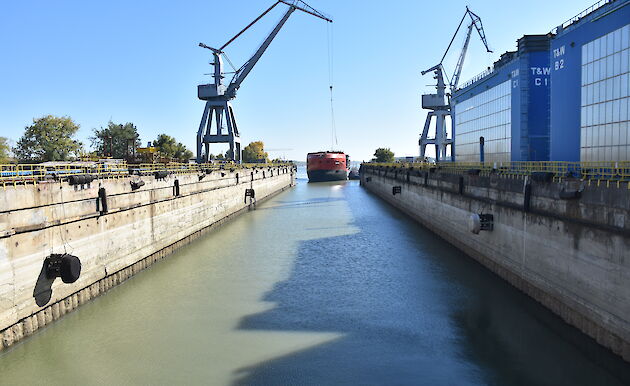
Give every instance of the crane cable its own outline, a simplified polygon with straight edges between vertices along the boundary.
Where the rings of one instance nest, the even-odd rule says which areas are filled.
[[[330,96],[331,125],[331,150],[335,150],[335,147],[338,147],[338,142],[336,130],[336,124],[334,110],[333,87],[334,77],[333,66],[334,62],[333,47],[333,30],[332,23],[326,23],[327,29],[327,38],[328,68],[328,72]]]

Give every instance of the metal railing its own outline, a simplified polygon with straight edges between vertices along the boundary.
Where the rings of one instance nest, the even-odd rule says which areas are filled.
[[[410,163],[366,163],[367,166],[380,166],[394,168],[411,168],[428,171],[433,170],[453,174],[469,174],[473,173],[483,175],[497,174],[509,177],[523,177],[539,172],[551,173],[555,182],[569,178],[580,179],[590,182],[603,183],[618,182],[627,182],[630,189],[630,161],[604,161],[582,162],[542,161],[525,161],[523,162],[455,162],[433,163],[422,162]]]
[[[91,165],[85,164],[61,164],[55,165],[33,164],[0,164],[0,182],[5,183],[30,182],[35,183],[50,180],[56,180],[66,178],[73,175],[93,174],[104,177],[127,176],[128,170],[126,163],[119,163],[117,164],[95,164]]]
[[[466,88],[476,82],[490,75],[494,72],[494,66],[490,66],[485,70],[469,79],[460,85],[459,84],[456,90],[452,90],[453,92],[459,90]]]
[[[582,11],[576,15],[562,23],[561,25],[552,29],[551,33],[555,34],[557,33],[557,29],[561,27],[563,29],[580,20],[584,17],[603,6],[609,3],[616,1],[617,0],[600,0],[595,3]]]
[[[72,176],[89,174],[98,179],[119,178],[134,175],[149,175],[159,171],[165,171],[169,174],[185,174],[202,173],[211,170],[234,170],[246,168],[264,168],[282,166],[293,166],[291,162],[281,163],[270,163],[238,164],[229,162],[221,163],[196,164],[180,163],[154,164],[129,164],[125,162],[113,163],[91,163],[84,162],[80,163],[38,164],[0,164],[0,186],[4,187],[28,184],[37,184],[45,182],[60,181],[66,180]]]

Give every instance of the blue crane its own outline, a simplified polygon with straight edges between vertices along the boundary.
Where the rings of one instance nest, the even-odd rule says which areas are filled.
[[[212,52],[214,69],[213,78],[214,83],[198,85],[198,98],[207,101],[197,134],[197,163],[208,162],[209,148],[210,143],[228,143],[230,159],[240,162],[241,158],[241,148],[239,131],[230,101],[235,98],[239,88],[293,12],[299,10],[332,23],[332,19],[317,11],[301,0],[278,0],[243,29],[218,49],[199,42],[200,47],[208,49]],[[246,31],[267,14],[280,3],[288,5],[287,11],[250,59],[245,62],[239,69],[235,69],[234,74],[229,84],[224,83],[225,73],[223,67],[223,56],[233,68],[234,67],[225,54],[224,49]],[[225,117],[228,133],[224,134],[223,121]],[[214,133],[211,131],[215,118]]]

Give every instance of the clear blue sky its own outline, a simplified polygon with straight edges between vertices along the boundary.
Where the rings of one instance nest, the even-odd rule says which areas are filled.
[[[0,135],[16,141],[33,118],[48,114],[71,116],[81,127],[78,137],[86,144],[93,128],[104,126],[110,119],[117,123],[132,122],[138,126],[142,141],[152,140],[161,132],[172,135],[192,149],[204,104],[196,98],[196,85],[209,78],[203,74],[211,72],[209,51],[197,47],[198,41],[218,47],[269,6],[274,0],[190,1],[33,1],[3,1],[0,7]],[[545,33],[590,5],[594,0],[507,2],[503,1],[335,0],[311,0],[310,5],[334,17],[333,33],[335,109],[339,146],[355,160],[368,160],[376,147],[389,147],[398,155],[418,155],[417,139],[426,114],[420,108],[420,93],[430,90],[431,76],[420,77],[420,71],[438,62],[467,5],[481,17],[494,54],[486,54],[477,36],[473,38],[462,76],[463,81],[480,72],[503,52],[515,49],[516,40],[524,34]],[[302,160],[307,152],[328,149],[331,145],[326,22],[296,11],[242,86],[234,105],[244,145],[253,140],[263,140],[268,148],[293,149],[270,154]],[[227,48],[227,53],[237,66],[243,63],[263,39],[281,15],[282,7],[277,7],[264,21]],[[463,41],[462,34],[454,43],[457,52]],[[456,54],[446,63],[449,70],[453,68]]]

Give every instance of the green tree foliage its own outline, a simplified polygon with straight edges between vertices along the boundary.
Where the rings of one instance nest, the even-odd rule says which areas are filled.
[[[261,141],[252,142],[244,148],[242,152],[242,156],[243,162],[249,163],[264,162],[268,162],[268,153],[264,151],[264,143]]]
[[[193,157],[193,153],[188,149],[181,143],[176,141],[175,138],[165,134],[160,134],[153,144],[162,154],[168,157],[176,159],[182,162],[188,162],[189,159]]]
[[[0,163],[6,163],[10,161],[11,155],[11,149],[8,142],[8,139],[4,137],[0,137]]]
[[[72,121],[71,117],[57,117],[52,115],[48,115],[34,120],[32,125],[26,127],[23,135],[18,141],[16,146],[13,151],[17,159],[23,162],[37,162],[66,160],[79,155],[82,150],[82,143],[72,138],[81,127]]]
[[[215,159],[218,160],[225,160],[225,156],[222,154],[220,153],[216,155]]]
[[[389,149],[391,148],[378,148],[375,152],[373,161],[381,163],[389,163],[394,162],[394,153]]]
[[[140,142],[139,135],[136,127],[133,123],[117,124],[109,121],[106,127],[98,129],[93,129],[94,136],[90,138],[92,146],[99,155],[109,155],[110,151],[110,140],[111,142],[111,156],[114,158],[125,158],[128,152],[128,148],[132,143],[134,147],[140,147]]]

